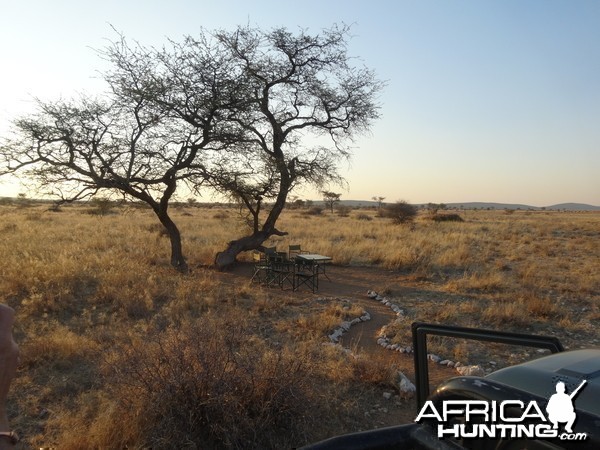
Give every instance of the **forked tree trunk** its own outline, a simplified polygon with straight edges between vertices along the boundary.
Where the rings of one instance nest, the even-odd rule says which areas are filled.
[[[286,204],[287,196],[290,191],[294,179],[290,176],[289,169],[286,165],[282,155],[277,163],[278,171],[281,176],[278,195],[269,213],[260,230],[257,230],[257,225],[258,211],[254,216],[255,220],[254,227],[254,231],[252,234],[230,242],[225,250],[216,254],[215,261],[215,265],[218,270],[222,270],[236,262],[237,255],[245,251],[260,249],[265,241],[270,237],[274,235],[281,236],[287,235],[287,232],[282,232],[276,229],[276,223]]]
[[[242,252],[260,248],[265,241],[272,235],[264,231],[258,231],[249,236],[246,236],[230,242],[225,250],[216,254],[215,261],[215,265],[218,270],[222,270],[236,262],[237,255]]]

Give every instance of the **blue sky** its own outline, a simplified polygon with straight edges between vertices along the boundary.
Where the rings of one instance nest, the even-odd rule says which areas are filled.
[[[600,2],[564,0],[444,1],[353,1],[343,0],[288,2],[275,1],[107,0],[102,2],[25,0],[15,2],[3,0],[0,12],[0,51],[3,69],[0,73],[0,133],[5,133],[9,119],[32,109],[32,96],[48,100],[103,89],[97,74],[104,66],[94,51],[116,36],[109,25],[146,45],[160,45],[169,37],[175,40],[204,28],[228,28],[247,23],[267,28],[278,26],[315,31],[341,22],[354,25],[350,51],[389,82],[381,98],[383,118],[374,125],[371,135],[357,141],[351,163],[341,168],[349,183],[349,190],[331,187],[345,199],[369,199],[377,194],[389,201],[404,199],[413,203],[488,201],[522,203],[540,206],[572,201],[600,205]],[[0,187],[0,196],[18,193],[23,189],[6,184]],[[316,192],[305,192],[306,197],[319,198]]]

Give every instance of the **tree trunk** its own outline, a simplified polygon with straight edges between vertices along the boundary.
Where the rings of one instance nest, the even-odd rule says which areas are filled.
[[[218,270],[223,270],[235,262],[238,254],[244,251],[259,249],[262,245],[272,234],[264,231],[260,231],[230,242],[225,250],[216,254],[215,261],[215,265]]]
[[[222,270],[236,262],[237,255],[245,251],[260,249],[265,241],[270,237],[274,235],[283,236],[289,233],[278,231],[275,227],[277,220],[284,208],[290,185],[289,176],[284,176],[282,180],[279,194],[268,216],[263,225],[261,230],[255,231],[251,235],[229,242],[228,247],[223,251],[216,254],[215,261],[215,265],[218,270]]]
[[[167,231],[170,240],[171,248],[171,265],[180,272],[184,273],[188,273],[188,266],[182,251],[181,235],[176,225],[167,213],[157,213],[158,217],[160,221]]]
[[[236,262],[237,255],[245,251],[260,249],[265,241],[273,235],[284,236],[288,233],[276,230],[276,223],[285,206],[288,194],[292,185],[293,180],[290,176],[289,172],[282,155],[277,163],[279,173],[281,177],[280,181],[278,194],[274,203],[267,217],[262,226],[262,230],[257,230],[258,225],[257,220],[260,207],[254,212],[252,208],[248,208],[253,214],[255,220],[253,234],[230,242],[224,251],[217,253],[215,260],[215,265],[218,270],[222,270]]]

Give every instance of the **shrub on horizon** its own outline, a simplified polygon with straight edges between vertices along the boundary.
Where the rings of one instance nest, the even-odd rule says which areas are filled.
[[[464,219],[459,215],[455,213],[450,213],[448,214],[438,214],[429,216],[429,219],[436,222],[464,222]]]
[[[402,224],[409,223],[413,222],[419,212],[416,206],[410,204],[403,200],[400,200],[393,204],[387,205],[382,211],[382,217],[391,219],[393,223],[398,224]]]

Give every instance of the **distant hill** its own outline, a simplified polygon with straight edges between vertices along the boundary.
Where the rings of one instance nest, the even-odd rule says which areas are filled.
[[[470,209],[499,209],[506,210],[504,209],[523,210],[556,210],[579,211],[600,211],[600,207],[586,204],[576,203],[565,203],[542,207],[538,207],[529,205],[521,204],[490,203],[482,202],[470,202],[466,203],[453,203],[447,204],[448,207]]]
[[[539,207],[523,204],[496,203],[492,202],[466,202],[462,203],[445,203],[446,207],[454,209],[487,209],[504,210],[508,209],[517,210],[526,210],[587,211],[600,211],[600,206],[596,206],[582,203],[564,203],[543,207]],[[355,208],[362,207],[377,207],[378,203],[371,200],[341,200],[339,204]],[[23,200],[17,198],[9,197],[0,197],[0,205],[8,205],[16,203]],[[54,200],[44,199],[27,199],[28,202],[41,203],[52,203]],[[324,202],[320,200],[314,200],[312,204],[324,206]],[[419,207],[425,207],[428,205],[427,204],[415,204]],[[384,202],[384,204],[390,204],[395,202]]]
[[[546,207],[546,209],[558,210],[581,211],[600,211],[600,206],[595,206],[586,204],[576,203],[561,203],[563,204],[558,204]]]
[[[494,203],[492,202],[468,202],[464,203],[452,203],[446,204],[449,208],[472,209],[497,209],[504,210],[508,209],[519,210],[537,210],[541,208],[523,204]]]
[[[445,205],[449,208],[470,209],[493,209],[504,210],[508,209],[517,210],[555,210],[578,211],[600,211],[600,206],[578,203],[564,203],[543,207],[539,207],[523,204],[500,203],[488,202],[466,202],[462,203],[448,203]],[[377,202],[369,200],[343,200],[339,203],[351,207],[372,207],[377,206]],[[426,204],[418,204],[417,206],[421,207],[426,206]],[[315,201],[314,204],[320,204],[323,202]],[[384,202],[388,204],[393,202]]]

